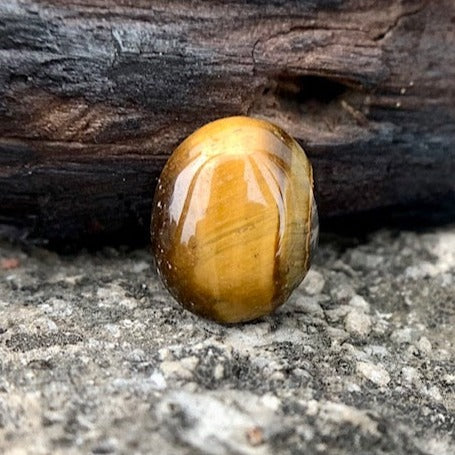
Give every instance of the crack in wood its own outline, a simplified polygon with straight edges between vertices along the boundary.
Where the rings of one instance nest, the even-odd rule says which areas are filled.
[[[388,27],[372,37],[373,41],[381,41],[389,37],[392,32],[399,27],[400,23],[405,19],[416,15],[422,12],[428,5],[430,0],[423,0],[421,4],[416,8],[399,14]]]

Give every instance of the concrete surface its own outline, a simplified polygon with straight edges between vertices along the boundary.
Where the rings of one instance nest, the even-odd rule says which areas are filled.
[[[105,248],[100,252],[63,256],[41,249],[0,243],[0,454],[145,453],[168,454],[276,454],[320,453],[339,454],[455,454],[455,226],[446,226],[423,233],[379,231],[363,239],[323,236],[313,269],[289,302],[274,315],[247,325],[227,327],[204,321],[183,310],[163,291],[152,270],[148,251]]]

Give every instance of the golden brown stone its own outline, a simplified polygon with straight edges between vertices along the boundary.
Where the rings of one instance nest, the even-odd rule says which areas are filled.
[[[153,250],[159,274],[172,295],[188,310],[219,322],[230,323],[251,320],[269,313],[286,301],[292,291],[303,279],[309,267],[311,252],[317,237],[317,217],[312,188],[312,167],[298,143],[278,127],[262,120],[245,117],[231,117],[209,123],[188,137],[173,153],[161,174],[155,194],[151,233]]]

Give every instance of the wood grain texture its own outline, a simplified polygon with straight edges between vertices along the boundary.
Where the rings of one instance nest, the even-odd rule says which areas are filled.
[[[95,236],[147,236],[153,190],[165,160],[179,142],[200,125],[219,117],[239,114],[263,117],[282,126],[302,144],[313,163],[318,204],[322,217],[414,202],[455,198],[455,3],[450,0],[315,0],[237,1],[17,0],[0,0],[0,224],[17,227],[22,235],[48,239],[82,239]]]

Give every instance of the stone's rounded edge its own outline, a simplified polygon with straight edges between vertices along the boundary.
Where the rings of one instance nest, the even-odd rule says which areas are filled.
[[[311,208],[310,215],[308,247],[308,266],[300,281],[293,288],[289,293],[289,296],[293,291],[304,279],[311,265],[311,263],[316,253],[319,239],[319,216],[314,191],[314,186],[313,167],[304,149],[298,141],[279,126],[271,122],[258,118],[254,119],[272,127],[270,130],[280,139],[304,159],[304,161],[307,166],[307,173],[310,184],[310,206]],[[290,297],[287,297],[282,303],[276,305],[275,309],[282,305]]]
[[[278,125],[262,118],[239,115],[237,116],[223,117],[214,120],[201,126],[182,141],[175,149],[171,156],[180,153],[182,150],[194,148],[200,142],[196,139],[203,134],[218,134],[223,128],[226,132],[226,128],[232,129],[249,126],[254,126],[268,131],[291,149],[297,151],[303,155],[308,165],[308,174],[312,185],[313,181],[312,168],[305,151],[301,145],[290,135]]]
[[[316,201],[313,193],[311,203],[312,207],[311,214],[310,234],[309,261],[310,265],[316,253],[317,248],[319,240],[319,218]]]
[[[265,121],[251,117],[243,116],[231,116],[229,117],[219,118],[203,125],[197,129],[181,142],[176,148],[171,156],[187,151],[190,154],[192,150],[197,149],[201,143],[200,137],[205,136],[218,136],[224,129],[224,134],[226,134],[226,130],[244,127],[248,124],[257,124],[254,126],[260,126],[270,131],[270,128]]]
[[[158,181],[157,188],[154,199],[151,220],[151,231],[152,251],[155,258],[155,266],[161,281],[176,301],[186,309],[203,318],[227,325],[251,321],[262,317],[274,312],[277,308],[286,302],[291,294],[306,275],[310,267],[310,263],[316,247],[318,235],[318,219],[316,205],[313,192],[313,184],[312,167],[305,152],[298,142],[276,125],[261,119],[242,116],[235,116],[222,119],[218,119],[203,126],[186,138],[175,150],[166,164]],[[200,143],[204,140],[198,137],[215,128],[220,128],[226,123],[231,130],[239,125],[243,127],[256,126],[274,135],[280,143],[290,150],[291,161],[288,162],[291,175],[293,174],[292,157],[298,156],[299,165],[303,171],[301,175],[308,179],[308,215],[303,218],[311,217],[308,221],[308,231],[306,243],[306,252],[307,258],[305,267],[300,276],[298,282],[292,284],[286,283],[285,289],[278,292],[278,297],[274,296],[268,308],[248,314],[240,314],[236,317],[226,317],[217,313],[213,308],[207,308],[199,302],[195,304],[176,283],[180,282],[176,277],[176,271],[171,269],[172,263],[169,259],[174,248],[171,243],[163,246],[163,225],[163,219],[169,228],[171,224],[171,217],[163,215],[162,211],[168,209],[171,199],[169,193],[175,185],[175,181],[178,176],[180,164],[197,159],[198,153],[192,154],[194,146],[200,149]],[[217,133],[223,135],[229,134],[218,129]],[[272,155],[279,152],[266,151]],[[207,157],[214,156],[213,154],[203,154]],[[167,250],[163,255],[163,248]],[[283,277],[286,282],[287,277]],[[197,300],[201,300],[198,296]]]

